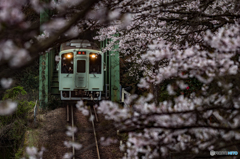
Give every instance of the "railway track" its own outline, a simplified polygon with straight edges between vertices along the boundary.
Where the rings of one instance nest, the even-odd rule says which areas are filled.
[[[88,130],[92,129],[92,132],[88,131],[87,130],[88,136],[86,140],[87,140],[89,145],[86,145],[86,142],[83,146],[84,151],[82,153],[81,149],[79,154],[72,146],[72,150],[73,158],[71,159],[77,159],[84,158],[83,155],[83,153],[91,153],[88,158],[89,159],[93,158],[94,159],[101,159],[98,145],[97,136],[95,128],[95,120],[98,122],[97,114],[95,108],[89,106],[90,116],[91,114],[90,118],[91,128],[89,128],[90,124],[89,124],[86,126],[90,129],[86,129]],[[84,128],[78,128],[77,124],[78,125],[79,125],[77,122],[81,122],[76,119],[73,118],[77,115],[75,115],[75,112],[80,113],[73,105],[68,105],[67,103],[67,121],[70,122],[72,128],[75,127],[77,127],[79,131],[86,131],[84,130],[80,130]],[[72,138],[72,142],[76,142],[79,143],[79,141],[76,141],[76,137],[73,133]],[[93,142],[96,145],[94,146],[93,147]],[[91,149],[91,151],[90,151],[86,149]],[[74,122],[74,121],[76,121],[76,125]],[[94,138],[94,142],[93,140]],[[80,144],[82,144],[81,142]],[[80,154],[82,155],[79,155]]]
[[[94,118],[91,117],[91,121],[93,129],[93,130],[95,141],[96,146],[97,154],[98,159],[100,159],[100,155],[99,150],[97,138],[95,129]],[[93,114],[90,105],[89,107],[89,108],[91,116],[95,116],[96,121],[98,121],[97,116],[97,114],[94,105],[93,108],[94,113]]]

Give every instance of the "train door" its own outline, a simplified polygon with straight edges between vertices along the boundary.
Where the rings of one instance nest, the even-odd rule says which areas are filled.
[[[82,89],[86,89],[87,87],[87,62],[86,57],[77,57],[76,60],[76,65],[77,63],[76,67],[78,67],[74,70],[76,70],[75,79],[76,77],[75,81],[75,84],[77,88]]]

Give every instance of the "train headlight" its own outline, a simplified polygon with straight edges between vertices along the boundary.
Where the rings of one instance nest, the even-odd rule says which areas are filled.
[[[67,58],[71,58],[72,56],[73,55],[69,54],[68,53]]]
[[[96,55],[94,54],[90,56],[93,58],[96,58]]]

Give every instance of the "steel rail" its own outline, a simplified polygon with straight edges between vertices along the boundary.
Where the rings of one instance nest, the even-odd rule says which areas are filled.
[[[98,121],[98,119],[96,111],[95,106],[93,106],[95,117],[97,123]]]
[[[71,112],[72,122],[71,120],[72,124],[72,128],[74,128],[74,122],[73,117],[74,119],[73,114],[73,105],[71,105]],[[73,159],[75,159],[75,151],[74,147],[72,147],[73,157]],[[72,135],[72,141],[73,143],[75,139],[74,136],[74,132]]]
[[[69,122],[69,105],[67,103],[67,122]]]
[[[90,118],[92,122],[93,129],[95,141],[97,151],[98,159],[100,159],[100,155],[98,145],[96,134],[94,122],[94,119],[92,117],[92,112],[90,106],[89,107],[91,117]]]

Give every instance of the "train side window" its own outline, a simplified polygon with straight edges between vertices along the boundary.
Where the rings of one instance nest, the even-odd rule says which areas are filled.
[[[89,59],[89,74],[101,74],[101,70],[102,66],[101,63],[102,65],[101,59],[101,55],[96,53],[90,53],[89,56],[90,56]]]
[[[61,73],[64,73],[73,74],[73,57],[74,59],[73,53],[64,53],[66,54],[62,54],[61,57]]]
[[[84,60],[77,60],[77,72],[80,73],[85,73],[86,67],[86,61]]]

